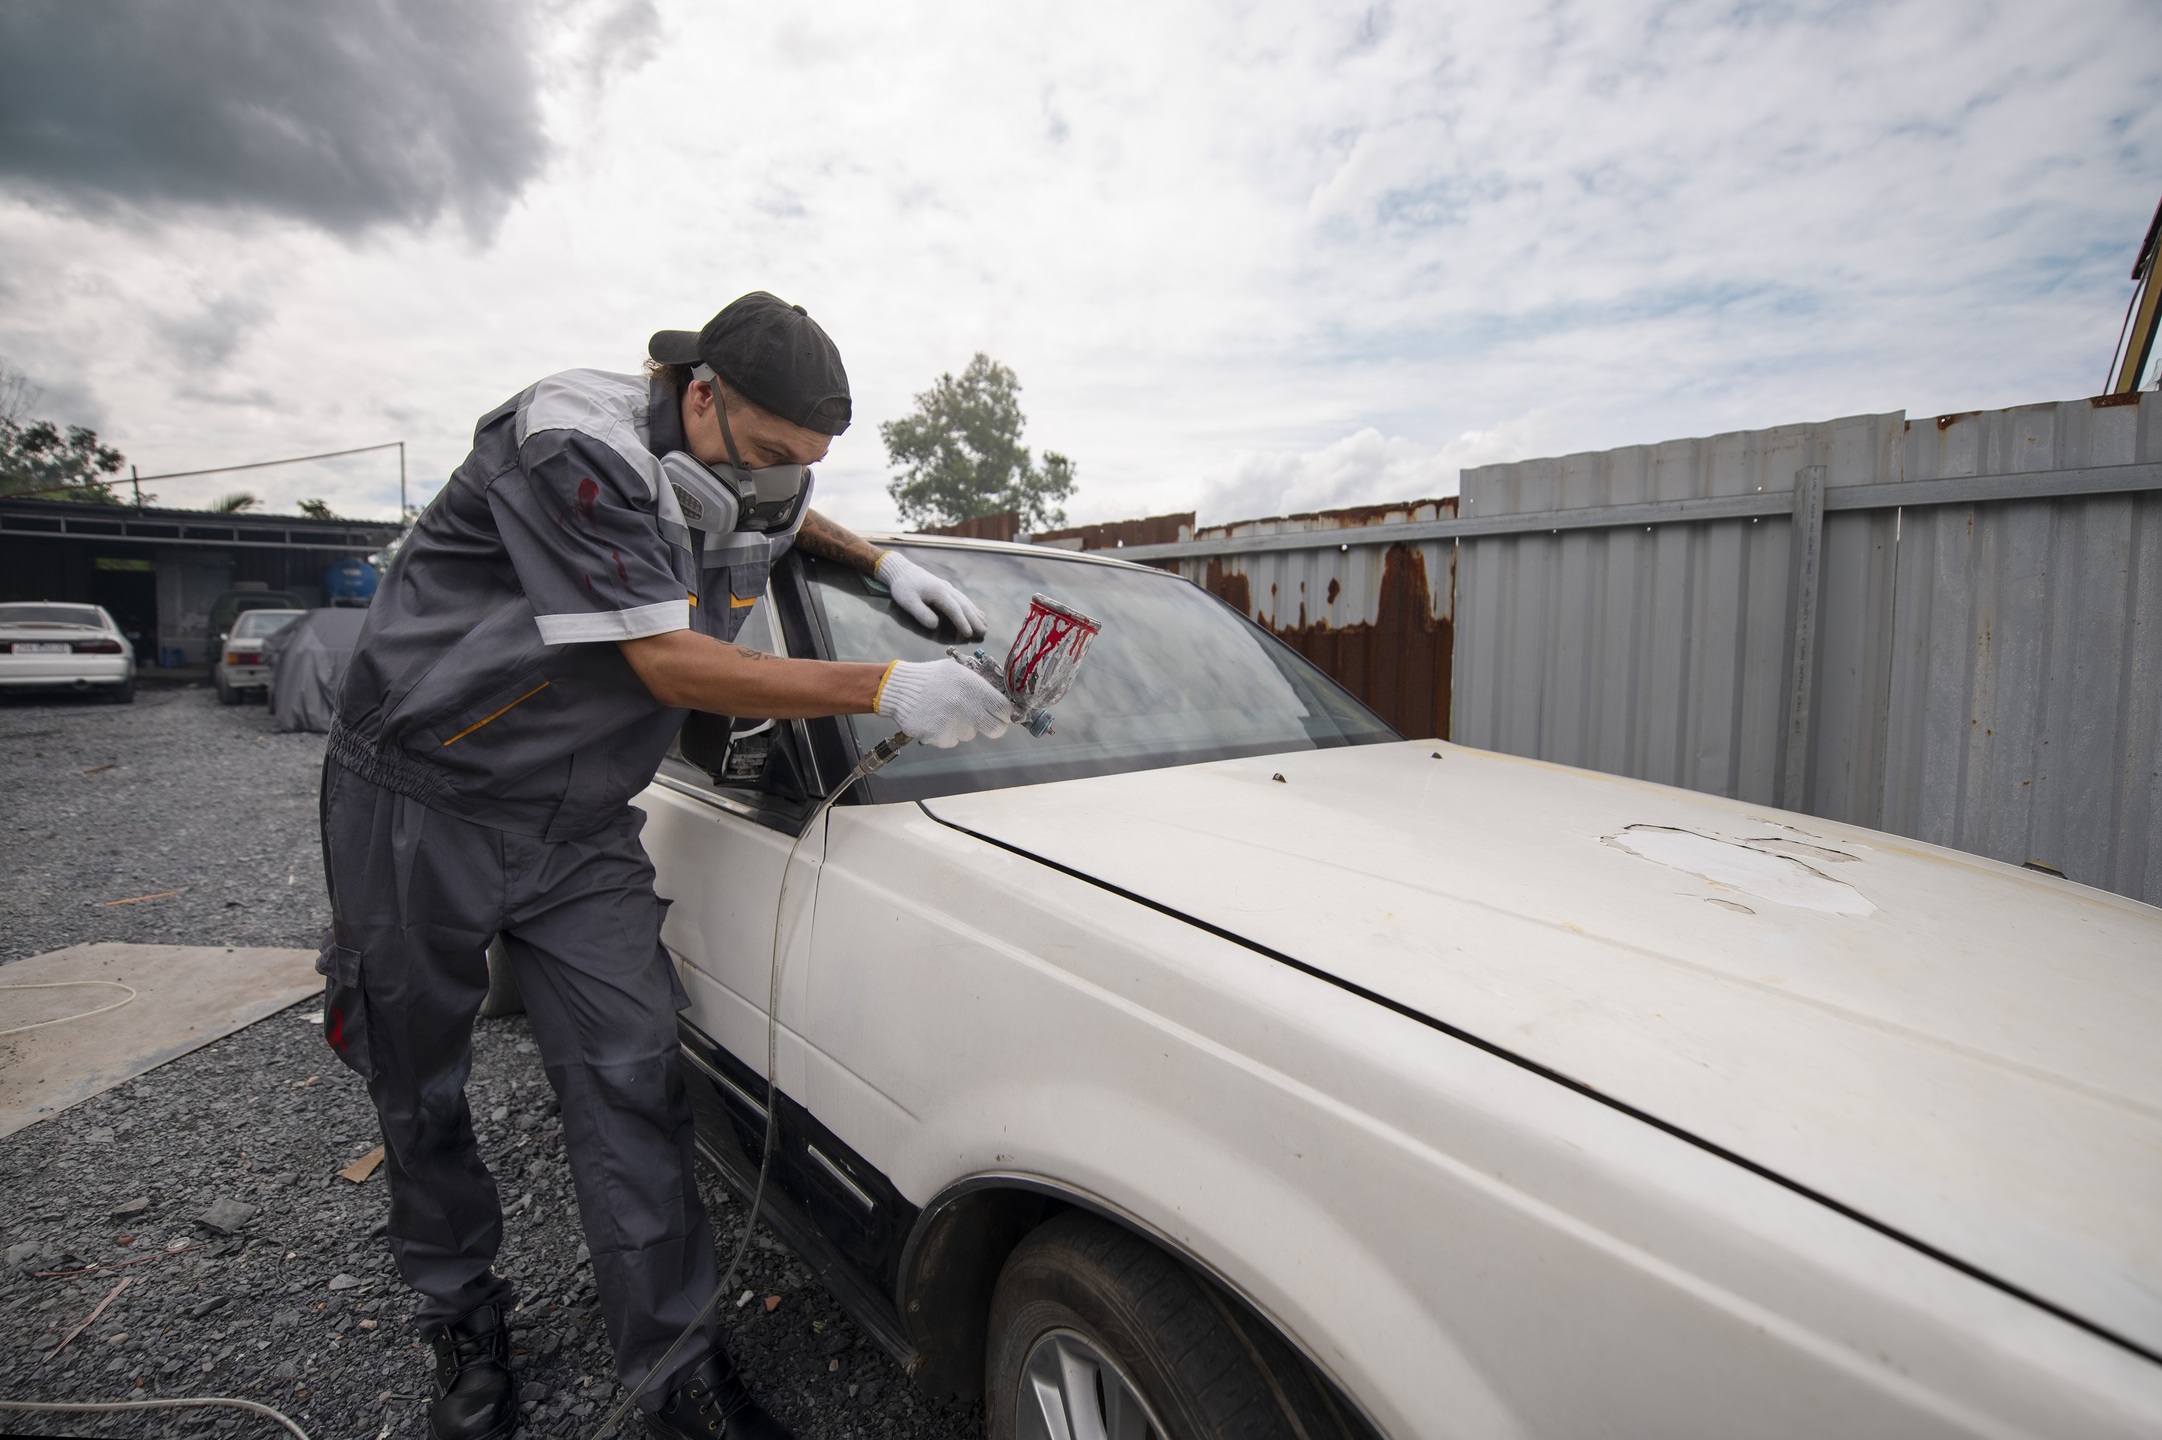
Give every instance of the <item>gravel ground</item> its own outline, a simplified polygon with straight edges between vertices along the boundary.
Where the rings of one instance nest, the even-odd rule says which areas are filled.
[[[9,862],[0,881],[0,955],[14,959],[92,941],[315,947],[328,920],[316,820],[316,795],[324,744],[321,735],[269,733],[263,704],[219,707],[209,689],[145,689],[126,707],[72,697],[17,697],[0,704],[0,829]]]
[[[315,1436],[424,1436],[430,1353],[409,1327],[415,1299],[397,1280],[378,1230],[387,1205],[381,1172],[355,1185],[335,1173],[380,1139],[363,1087],[325,1048],[312,1003],[283,1012],[1,1141],[0,1396],[27,1399],[107,1399],[216,1394],[242,1395],[293,1414]],[[0,889],[0,945],[9,959],[91,940],[312,946],[327,917],[312,813],[321,736],[263,734],[260,707],[219,708],[207,690],[148,692],[131,707],[15,700],[0,710],[0,824],[11,864]],[[591,1436],[619,1394],[597,1317],[554,1104],[523,1017],[479,1023],[470,1100],[508,1213],[500,1269],[518,1285],[522,1307],[514,1319],[527,1435]],[[927,1401],[842,1314],[800,1263],[761,1231],[740,1285],[754,1300],[726,1311],[732,1349],[767,1406],[805,1437],[962,1437],[982,1434],[981,1409]],[[105,1418],[0,1415],[7,1433],[130,1435],[271,1434],[268,1422],[221,1409]],[[725,1256],[741,1229],[743,1208],[707,1173],[702,1178]],[[207,1212],[247,1207],[228,1235],[202,1223]],[[110,1303],[55,1358],[50,1352],[110,1294]],[[170,890],[174,897],[112,908],[104,901]]]

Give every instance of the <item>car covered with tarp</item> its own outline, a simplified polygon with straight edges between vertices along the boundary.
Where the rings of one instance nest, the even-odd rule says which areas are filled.
[[[276,731],[309,731],[328,733],[334,716],[338,693],[367,614],[364,608],[335,607],[311,610],[263,642],[263,659],[270,668],[269,697],[271,728]]]

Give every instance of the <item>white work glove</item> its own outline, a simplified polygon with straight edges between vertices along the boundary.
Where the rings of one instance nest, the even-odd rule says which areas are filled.
[[[1007,697],[975,672],[952,659],[925,662],[893,662],[882,681],[874,703],[876,714],[894,721],[902,731],[919,742],[937,748],[948,748],[979,735],[996,739],[1010,724],[1011,707]]]
[[[890,590],[892,601],[927,629],[936,629],[941,615],[967,638],[980,638],[987,631],[985,614],[957,588],[897,552],[888,552],[878,561],[873,575]]]

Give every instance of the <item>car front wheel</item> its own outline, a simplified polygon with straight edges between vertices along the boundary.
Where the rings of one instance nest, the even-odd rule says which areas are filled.
[[[1073,1210],[1032,1231],[1008,1259],[994,1292],[986,1350],[986,1400],[991,1440],[1060,1440],[1083,1436],[1117,1440],[1293,1440],[1362,1440],[1373,1432],[1344,1410],[1297,1354],[1239,1303],[1147,1240],[1095,1216]]]

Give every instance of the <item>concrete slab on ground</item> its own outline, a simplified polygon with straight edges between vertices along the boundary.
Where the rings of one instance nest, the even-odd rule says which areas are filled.
[[[0,966],[0,1033],[0,1060],[0,1136],[10,1135],[118,1084],[234,1032],[270,1014],[322,992],[313,952],[301,949],[102,943],[73,946]]]

